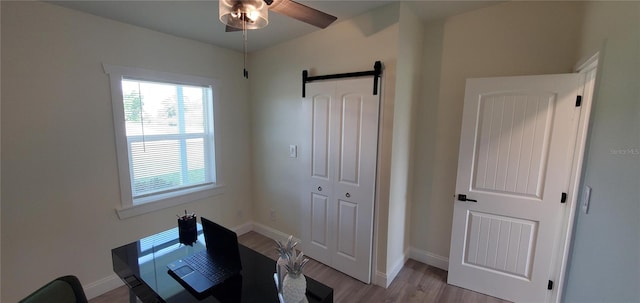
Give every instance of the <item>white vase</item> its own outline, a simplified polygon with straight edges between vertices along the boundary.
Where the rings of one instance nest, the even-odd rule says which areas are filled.
[[[287,259],[280,256],[277,261],[276,264],[276,281],[278,288],[278,292],[282,294],[283,285],[283,281],[286,271],[285,265],[287,264]]]
[[[284,277],[283,286],[283,296],[285,303],[296,303],[303,302],[306,297],[306,279],[303,274],[297,275],[288,274]]]

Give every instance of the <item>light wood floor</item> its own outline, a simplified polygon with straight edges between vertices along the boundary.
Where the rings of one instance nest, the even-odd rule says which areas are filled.
[[[387,289],[378,286],[365,284],[311,259],[305,268],[305,274],[333,288],[334,292],[334,302],[383,302],[387,303],[396,302],[454,302],[487,303],[503,303],[508,302],[502,300],[446,284],[447,272],[443,270],[412,260],[408,261],[395,279]],[[272,240],[255,232],[250,232],[239,237],[239,242],[253,249],[274,259],[276,254]],[[128,290],[123,286],[89,301],[89,303],[128,303]]]

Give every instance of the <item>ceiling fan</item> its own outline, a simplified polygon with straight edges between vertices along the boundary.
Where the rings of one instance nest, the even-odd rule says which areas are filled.
[[[268,11],[270,10],[290,17],[323,29],[335,21],[337,17],[331,15],[291,0],[219,0],[219,20],[226,25],[226,32],[243,31],[244,45],[244,63],[243,76],[248,79],[248,72],[246,68],[247,48],[247,30],[263,28],[268,24]]]
[[[325,28],[338,18],[331,15],[291,0],[219,0],[220,15],[220,19],[226,26],[226,31],[239,31],[245,29],[256,29],[264,27],[268,24],[268,10],[276,12],[315,26],[321,28]]]

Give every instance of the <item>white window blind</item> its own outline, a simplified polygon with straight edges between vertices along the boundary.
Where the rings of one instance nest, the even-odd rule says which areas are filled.
[[[127,77],[122,77],[122,94],[133,204],[137,199],[215,183],[215,158],[213,144],[213,120],[211,87],[198,86],[141,80]]]

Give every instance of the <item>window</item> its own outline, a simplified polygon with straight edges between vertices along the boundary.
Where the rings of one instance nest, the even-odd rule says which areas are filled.
[[[151,71],[139,69],[105,65],[105,70],[111,77],[112,99],[121,192],[122,207],[118,212],[121,218],[127,217],[208,197],[214,194],[217,184],[214,126],[214,83],[211,79]]]
[[[190,187],[214,183],[215,179],[212,157],[213,153],[212,147],[213,135],[211,126],[212,117],[210,108],[211,100],[211,88],[122,78],[122,90],[132,192],[134,204],[141,198]]]

